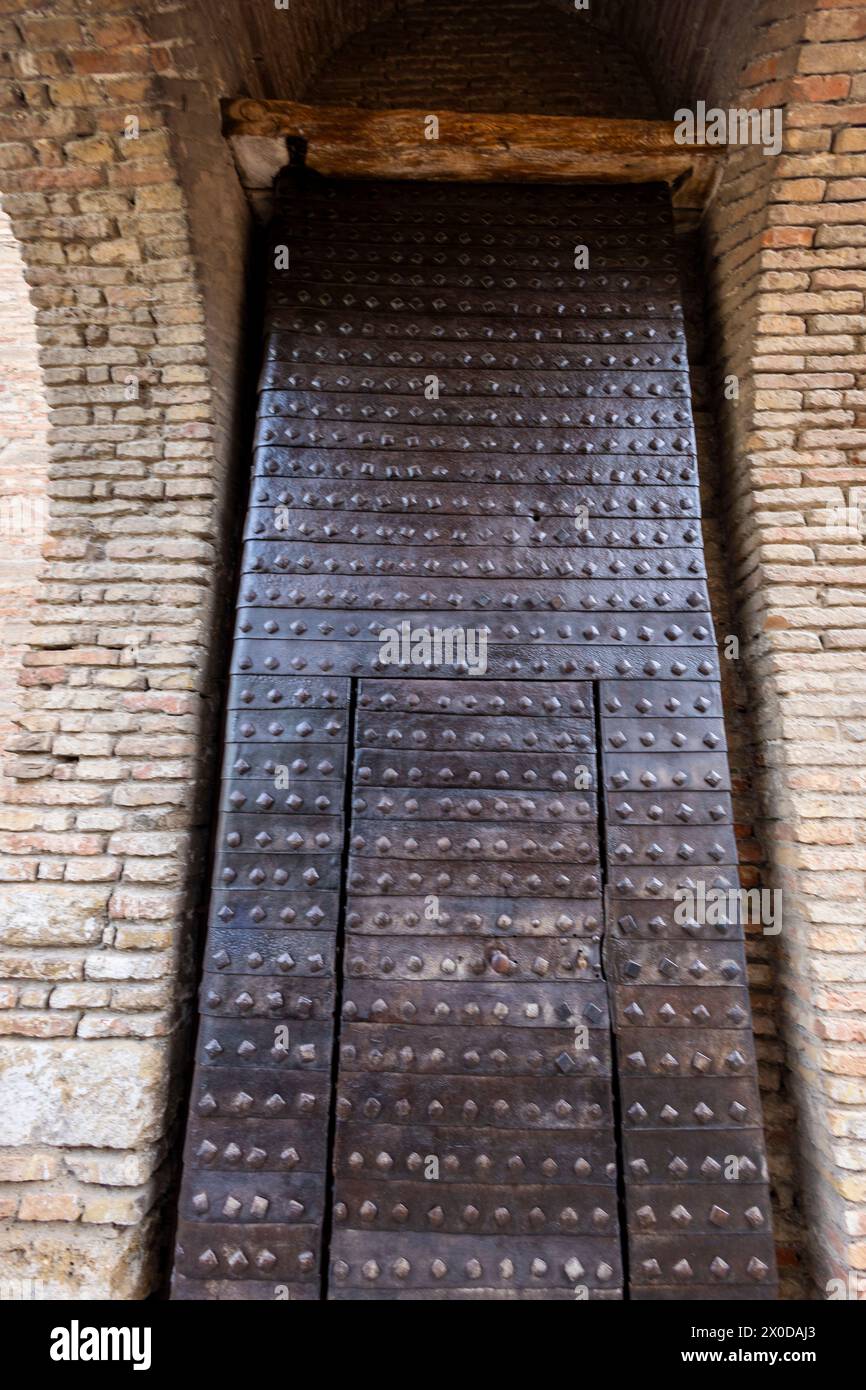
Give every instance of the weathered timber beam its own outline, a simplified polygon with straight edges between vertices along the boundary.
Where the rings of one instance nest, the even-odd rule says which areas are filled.
[[[307,166],[327,176],[493,181],[666,182],[672,186],[676,206],[700,209],[714,186],[721,147],[677,144],[674,122],[514,114],[479,114],[450,111],[436,112],[436,138],[430,138],[431,113],[421,110],[377,110],[236,98],[223,103],[224,133],[231,140],[240,167],[258,181],[271,174],[287,139],[305,141]]]

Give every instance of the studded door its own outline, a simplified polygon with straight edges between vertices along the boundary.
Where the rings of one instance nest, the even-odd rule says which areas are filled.
[[[667,190],[327,182],[285,179],[271,236],[272,280],[231,678],[221,808],[173,1283],[175,1298],[396,1299],[762,1298],[776,1295],[760,1114],[739,914],[680,910],[683,889],[698,903],[738,887],[717,656],[705,580],[686,358]]]

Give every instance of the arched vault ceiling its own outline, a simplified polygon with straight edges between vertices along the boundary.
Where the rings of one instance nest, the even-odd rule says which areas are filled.
[[[305,100],[385,108],[424,106],[480,111],[511,110],[552,114],[650,118],[660,115],[655,98],[636,61],[620,38],[598,28],[587,13],[546,0],[402,0],[385,15],[345,41],[321,66],[304,90]]]

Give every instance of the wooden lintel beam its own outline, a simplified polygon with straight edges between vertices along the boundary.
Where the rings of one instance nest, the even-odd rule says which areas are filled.
[[[304,140],[307,166],[327,176],[493,181],[666,182],[675,189],[675,202],[684,207],[701,207],[714,183],[720,147],[676,143],[674,122],[517,114],[480,114],[450,111],[437,112],[435,138],[430,138],[432,114],[419,109],[377,110],[236,98],[223,103],[224,131],[237,150],[250,147],[252,140]]]

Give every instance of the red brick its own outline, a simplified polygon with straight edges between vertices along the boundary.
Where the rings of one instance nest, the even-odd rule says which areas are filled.
[[[37,49],[48,47],[67,47],[81,42],[81,27],[77,20],[70,18],[45,16],[40,17],[21,18],[20,25],[25,44]]]
[[[841,73],[828,76],[800,76],[791,80],[791,95],[793,100],[802,100],[810,102],[826,102],[842,100],[848,96],[851,88],[851,78]]]
[[[79,73],[92,75],[109,74],[124,74],[146,72],[150,65],[148,51],[143,47],[132,48],[125,47],[117,51],[103,52],[97,49],[89,49],[74,51],[67,55],[74,70]]]
[[[814,238],[814,228],[789,226],[769,228],[762,233],[762,245],[770,247],[811,246]]]
[[[749,88],[772,81],[777,78],[779,71],[779,58],[777,54],[754,61],[741,75],[741,82],[743,86]]]

